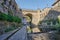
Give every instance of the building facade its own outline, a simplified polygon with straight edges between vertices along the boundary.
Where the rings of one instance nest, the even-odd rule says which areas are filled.
[[[22,19],[22,13],[21,9],[19,9],[16,2],[14,1],[16,0],[0,0],[0,12],[1,12],[5,14],[18,17]],[[21,25],[16,23],[10,22],[9,22],[5,21],[7,22],[0,20],[0,34],[2,34],[6,32],[4,31],[8,28],[12,27],[13,25],[18,26],[16,25]],[[1,13],[0,14],[1,16]],[[1,17],[0,16],[0,18],[1,18]],[[10,19],[10,18],[9,17],[9,19]]]
[[[0,11],[6,14],[8,14],[14,16],[19,16],[20,18],[21,12],[16,3],[15,0],[0,0]]]
[[[53,25],[58,25],[57,19],[59,15],[60,17],[60,8],[59,4],[60,6],[60,1],[58,0],[52,5],[52,8],[43,9],[45,10],[42,12],[42,17],[40,17],[44,19],[40,20],[40,26],[38,27],[43,28],[44,31],[45,29],[46,27],[46,31],[50,29],[50,28],[54,28],[55,26]]]

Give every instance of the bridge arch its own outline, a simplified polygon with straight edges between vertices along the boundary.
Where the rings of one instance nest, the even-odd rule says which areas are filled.
[[[27,20],[30,19],[28,23],[30,23],[29,26],[30,24],[30,28],[32,28],[32,31],[35,32],[37,31],[34,29],[37,29],[38,31],[37,32],[40,32],[38,28],[37,26],[39,22],[40,18],[40,10],[22,10],[23,15]]]
[[[29,18],[32,23],[32,14],[28,13],[26,14],[25,15],[26,19],[29,20]]]

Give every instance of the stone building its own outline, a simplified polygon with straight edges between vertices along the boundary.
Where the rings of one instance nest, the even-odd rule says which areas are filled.
[[[43,10],[41,10],[40,14],[39,12],[40,18],[39,17],[40,21],[41,22],[43,22],[39,25],[40,31],[42,27],[42,31],[44,32],[40,33],[42,32],[38,33],[40,32],[37,33],[34,33],[28,34],[28,39],[33,40],[60,40],[60,37],[58,36],[57,35],[55,32],[51,32],[51,29],[49,28],[52,28],[52,25],[57,25],[59,23],[55,21],[54,20],[55,20],[59,17],[57,16],[60,16],[60,0],[57,0],[52,6],[52,8],[46,8]],[[45,23],[49,20],[53,20],[54,21],[55,24],[53,24],[53,22]],[[37,15],[37,17],[38,17],[38,16]],[[50,32],[49,33],[49,31],[50,31]],[[46,32],[47,32],[47,33],[46,34]],[[59,35],[60,35],[60,34],[59,33]]]
[[[51,27],[58,24],[57,19],[59,15],[60,17],[60,5],[59,7],[60,3],[60,0],[57,0],[52,6],[52,8],[47,8],[42,11],[40,17],[40,24],[41,22],[40,27],[41,28],[46,28],[47,31],[47,27],[49,29],[54,27]],[[43,29],[43,30],[44,30],[45,29]]]
[[[0,12],[4,13],[8,15],[16,16],[22,19],[22,13],[21,9],[19,9],[16,2],[14,1],[16,0],[0,0]],[[10,22],[0,21],[0,34],[3,34],[4,33],[6,28],[11,27],[13,26],[11,25],[18,25],[15,23]]]
[[[21,14],[21,12],[16,3],[15,0],[0,0],[0,11],[6,13],[4,14],[8,14],[14,16],[20,16]]]

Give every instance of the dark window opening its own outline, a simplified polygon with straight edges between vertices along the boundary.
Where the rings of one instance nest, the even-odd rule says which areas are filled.
[[[48,22],[47,25],[50,25],[52,23]]]
[[[1,3],[2,7],[4,4],[5,3]]]
[[[53,21],[53,25],[56,25],[56,21]]]
[[[19,10],[22,11],[22,9]]]
[[[8,0],[4,0],[4,4],[6,4],[6,1]]]
[[[11,1],[9,1],[10,6],[11,5]]]

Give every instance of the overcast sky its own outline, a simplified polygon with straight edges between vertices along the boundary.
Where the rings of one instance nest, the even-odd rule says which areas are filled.
[[[51,7],[51,5],[56,1],[54,0],[48,0],[50,1],[46,0],[16,0],[17,5],[18,3],[19,8],[26,9],[30,9],[34,10],[39,9],[37,8],[43,9],[47,7]]]

